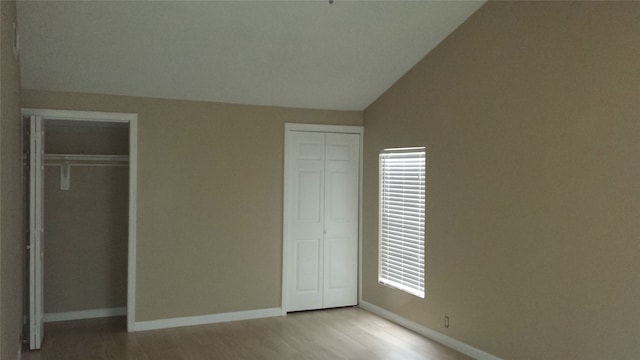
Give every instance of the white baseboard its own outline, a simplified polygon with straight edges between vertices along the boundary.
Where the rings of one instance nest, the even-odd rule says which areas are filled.
[[[375,305],[362,300],[359,305],[363,309],[369,311],[386,319],[398,324],[419,334],[464,354],[478,360],[502,360],[502,359],[448,336],[429,328],[414,322]]]
[[[64,321],[85,319],[100,318],[104,317],[121,316],[126,315],[126,307],[120,307],[116,308],[108,308],[87,310],[67,312],[51,313],[45,313],[43,318],[44,322],[49,322]]]
[[[263,309],[235,312],[205,315],[182,317],[154,320],[148,321],[134,322],[131,331],[140,331],[160,329],[217,323],[244,320],[281,316],[282,312],[281,308],[268,308]]]

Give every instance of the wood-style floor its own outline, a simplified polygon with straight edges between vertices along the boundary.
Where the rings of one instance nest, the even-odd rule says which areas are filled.
[[[395,359],[401,360],[418,359],[448,360],[472,359],[468,357],[358,308],[336,309],[294,313],[279,317],[131,333],[126,333],[126,320],[122,317],[52,323],[45,324],[45,339],[41,350],[32,352],[23,348],[22,360],[98,360],[109,359],[170,360],[231,359]]]

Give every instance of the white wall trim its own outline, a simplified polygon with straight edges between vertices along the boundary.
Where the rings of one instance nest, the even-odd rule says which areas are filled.
[[[285,123],[285,133],[289,131],[319,132],[342,133],[363,134],[363,126],[357,125],[332,125],[312,124],[290,123]]]
[[[21,360],[21,359],[22,343],[22,341],[20,345],[21,346],[19,346],[17,354],[17,358],[15,359],[20,360]]]
[[[128,249],[127,278],[127,331],[133,331],[132,328],[135,321],[136,297],[136,275],[137,253],[137,180],[138,158],[138,142],[137,119],[137,114],[134,114],[134,118],[129,119],[129,193],[128,216]]]
[[[45,313],[43,318],[44,322],[49,322],[64,321],[86,319],[99,318],[117,316],[122,316],[126,315],[127,311],[126,307],[119,307],[115,308],[106,308],[96,309],[77,311],[66,312],[50,313]]]
[[[68,120],[87,121],[110,122],[129,122],[134,119],[137,119],[137,114],[129,113],[107,112],[86,111],[66,110],[40,109],[38,108],[22,108],[22,116],[28,115],[39,116],[51,120]]]
[[[358,295],[358,304],[362,303],[362,281],[363,271],[362,269],[364,257],[363,252],[364,245],[363,244],[363,208],[364,172],[364,127],[362,127],[360,134],[360,146],[359,153],[360,151],[359,166],[359,192],[358,209],[359,213],[358,228]]]
[[[279,308],[269,308],[265,309],[242,311],[216,314],[193,316],[154,320],[148,321],[134,322],[132,329],[129,331],[140,331],[161,329],[188,326],[209,324],[245,320],[255,319],[280,316],[283,311]]]
[[[380,307],[365,301],[361,301],[359,306],[363,309],[373,313],[415,332],[421,335],[478,360],[502,360],[502,359],[465,343],[407,319]]]

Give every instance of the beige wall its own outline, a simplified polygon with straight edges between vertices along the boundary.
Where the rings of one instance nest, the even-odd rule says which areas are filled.
[[[640,322],[640,158],[640,2],[559,2],[489,2],[365,111],[364,236],[364,300],[505,359],[639,359],[638,326]],[[425,145],[427,154],[426,300],[406,295],[377,284],[377,153],[385,147]],[[443,328],[443,315],[451,316],[451,328]]]
[[[22,329],[23,273],[23,215],[21,177],[21,145],[20,110],[20,83],[19,64],[13,54],[13,25],[16,20],[15,1],[0,1],[0,30],[1,34],[0,57],[0,200],[0,359],[15,359],[20,347],[20,337]]]
[[[45,313],[52,313],[122,307],[126,306],[127,294],[128,177],[128,167],[82,166],[73,166],[70,171],[70,190],[60,190],[60,166],[47,166],[45,170],[45,222],[44,301]],[[46,130],[45,152],[51,154],[128,154],[128,127],[83,126],[50,126],[60,123],[56,121],[48,121]]]
[[[115,155],[127,155],[129,151],[129,127],[124,123],[92,123],[97,125],[91,125],[91,123],[86,122],[59,120],[50,120],[45,122],[45,154],[66,154]]]
[[[24,107],[102,111],[132,112],[138,114],[138,236],[136,321],[279,307],[281,294],[284,122],[362,125],[362,112],[321,111],[214,103],[25,90],[22,98]]]

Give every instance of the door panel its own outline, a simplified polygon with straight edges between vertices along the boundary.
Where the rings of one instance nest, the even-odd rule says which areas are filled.
[[[289,216],[286,232],[289,240],[288,261],[290,268],[288,275],[287,284],[288,292],[287,297],[288,311],[294,311],[320,308],[322,304],[322,247],[324,215],[323,209],[324,187],[324,135],[319,133],[292,132],[288,133],[290,144],[288,158],[288,208],[293,216]]]
[[[297,221],[302,222],[310,222],[317,223],[320,221],[321,209],[321,197],[322,175],[320,171],[299,171],[298,176],[298,201],[296,202],[297,210]]]
[[[357,214],[354,214],[353,201],[343,201],[346,199],[350,199],[350,194],[354,193],[352,174],[344,171],[335,171],[329,175],[328,183],[330,183],[331,191],[327,193],[330,198],[327,202],[327,219],[331,221],[340,222],[348,222],[353,220]]]
[[[319,271],[318,273],[320,254],[320,239],[311,239],[307,240],[303,239],[297,239],[296,260],[295,266],[297,277],[296,288],[296,292],[302,293],[307,292],[317,292],[320,290],[319,281]]]
[[[334,238],[330,239],[325,239],[326,250],[325,255],[328,260],[327,262],[328,274],[326,281],[326,288],[330,290],[337,289],[343,289],[349,286],[348,277],[344,275],[350,271],[351,260],[350,258],[349,239],[341,238]]]
[[[323,307],[349,306],[357,304],[358,252],[358,233],[359,225],[358,206],[359,194],[358,190],[359,178],[359,146],[360,136],[356,134],[341,134],[327,133],[326,138],[325,189],[325,225],[324,272]]]
[[[43,119],[31,115],[30,122],[30,153],[29,166],[30,170],[29,219],[30,228],[29,233],[29,298],[30,306],[29,311],[30,349],[40,349],[44,335],[43,318],[44,311],[43,304],[44,233],[44,134]]]

